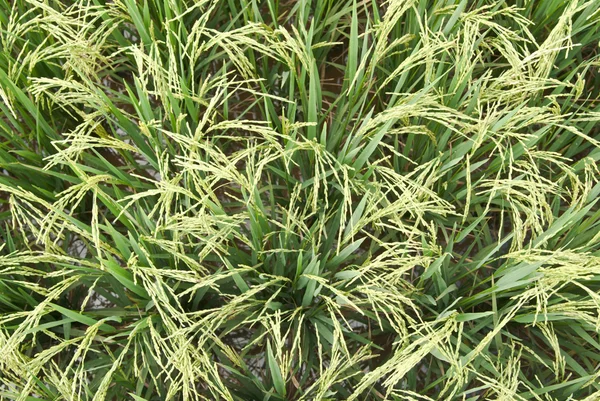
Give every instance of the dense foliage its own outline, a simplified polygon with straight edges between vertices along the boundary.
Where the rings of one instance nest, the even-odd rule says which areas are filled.
[[[0,399],[13,400],[522,400],[600,400],[600,129],[600,0],[387,0],[0,0]]]

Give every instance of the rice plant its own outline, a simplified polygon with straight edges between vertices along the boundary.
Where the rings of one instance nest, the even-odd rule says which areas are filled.
[[[0,0],[0,400],[232,400],[388,400],[392,401],[461,400],[600,400],[600,0]]]

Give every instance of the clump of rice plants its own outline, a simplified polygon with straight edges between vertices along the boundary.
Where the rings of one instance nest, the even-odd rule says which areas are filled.
[[[0,400],[265,400],[462,400],[600,400],[600,2],[596,0],[433,0],[0,0]]]

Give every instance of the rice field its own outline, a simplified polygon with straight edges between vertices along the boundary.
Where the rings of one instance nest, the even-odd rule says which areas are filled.
[[[599,401],[600,393],[600,0],[0,0],[0,400],[63,400],[392,401],[475,400]]]

